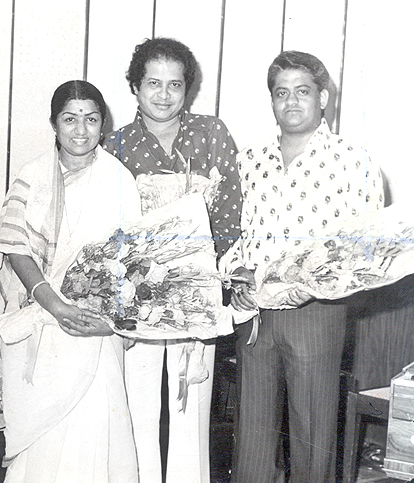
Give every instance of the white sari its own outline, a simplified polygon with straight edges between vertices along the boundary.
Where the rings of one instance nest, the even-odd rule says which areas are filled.
[[[2,340],[3,380],[3,395],[6,426],[6,464],[10,464],[5,481],[9,483],[134,483],[139,482],[135,449],[123,378],[123,340],[115,335],[108,337],[72,337],[61,330],[55,319],[36,303],[27,307],[1,316],[0,333]],[[105,241],[117,228],[132,225],[140,216],[139,197],[132,175],[112,156],[98,148],[96,161],[69,182],[65,181],[65,200],[57,247],[48,279],[57,292],[67,269],[85,243]],[[9,249],[4,253],[14,253]]]

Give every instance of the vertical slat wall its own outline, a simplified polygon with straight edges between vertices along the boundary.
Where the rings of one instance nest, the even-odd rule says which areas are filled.
[[[15,175],[20,166],[29,159],[42,153],[55,139],[49,123],[51,97],[56,87],[64,81],[75,78],[82,78],[84,63],[85,18],[85,0],[73,0],[69,3],[65,2],[56,2],[52,5],[48,0],[28,1],[16,0],[15,11],[14,49],[13,62],[13,82],[11,87],[12,113],[10,130],[11,142],[11,179]]]
[[[367,147],[371,156],[378,161],[388,180],[390,190],[388,201],[398,202],[410,210],[412,199],[414,171],[414,156],[412,150],[414,99],[410,91],[412,75],[412,47],[414,43],[414,31],[412,25],[414,17],[414,2],[410,0],[401,0],[390,2],[363,0],[349,0],[342,104],[341,109],[341,133],[358,140]],[[414,337],[413,326],[414,312],[412,284],[414,280],[410,277],[390,287],[373,294],[367,293],[364,299],[365,303],[361,308],[362,315],[356,318],[356,342],[353,372],[360,384],[360,389],[385,386],[406,365],[414,360]],[[370,308],[367,315],[363,315],[366,307]]]
[[[285,21],[285,27],[283,43],[283,50],[298,50],[310,53],[317,56],[324,63],[330,74],[333,84],[330,95],[330,101],[325,113],[333,131],[337,132],[339,123],[336,114],[341,91],[341,75],[343,63],[343,35],[346,12],[346,0],[314,0],[306,2],[302,0],[290,0],[286,2]]]
[[[257,0],[251,1],[227,0],[226,5],[224,32],[223,57],[219,115],[226,124],[233,136],[239,149],[243,149],[247,145],[257,139],[268,138],[274,132],[275,122],[272,112],[270,94],[267,88],[267,70],[270,63],[280,51],[282,42],[283,11],[284,1]]]
[[[199,61],[203,75],[200,91],[192,106],[193,112],[219,115],[226,123],[240,148],[259,138],[273,134],[274,124],[266,82],[267,66],[282,49],[297,49],[313,53],[322,59],[330,72],[339,95],[328,113],[333,129],[368,146],[370,152],[378,161],[390,185],[391,200],[411,203],[412,181],[414,170],[411,136],[414,101],[410,94],[411,64],[410,50],[414,40],[412,25],[414,2],[410,0],[389,2],[374,0],[156,0],[76,0],[52,3],[48,0],[1,0],[0,12],[0,200],[5,194],[7,165],[13,178],[21,164],[44,151],[53,141],[53,133],[48,123],[50,98],[57,85],[70,79],[86,77],[101,89],[108,103],[111,115],[107,129],[119,127],[133,120],[137,102],[130,92],[124,76],[135,45],[154,35],[173,36],[189,45]],[[392,312],[397,326],[410,322],[412,315],[408,308]],[[377,315],[370,320],[362,320],[359,327],[369,324],[374,335],[379,328]],[[387,322],[381,330],[384,340],[389,340],[392,331]],[[362,368],[364,354],[374,352],[361,344],[359,360]],[[6,152],[9,138],[11,151]],[[10,82],[10,65],[13,74]]]
[[[341,122],[341,132],[358,139],[368,147],[370,153],[380,164],[390,184],[391,201],[401,201],[412,204],[414,169],[414,156],[412,150],[414,99],[409,90],[412,78],[412,48],[414,44],[414,2],[410,0],[400,0],[392,2],[364,0],[349,0],[345,57],[344,82]]]
[[[125,77],[135,46],[146,38],[152,38],[155,0],[141,0],[137,1],[125,0],[96,0],[90,0],[89,44],[88,57],[87,79],[100,89],[109,107],[109,116],[105,130],[109,131],[120,127],[132,121],[135,115],[137,105],[135,96],[131,92]]]
[[[8,128],[9,96],[10,74],[10,66],[12,46],[11,40],[12,36],[13,14],[13,0],[3,0],[0,4],[0,95],[0,203],[2,203],[6,187],[6,179],[8,167],[7,164],[8,157],[7,153],[8,147]]]
[[[410,123],[408,118],[413,102],[409,96],[394,102],[393,110],[388,109],[390,94],[385,95],[385,77],[394,85],[409,75],[410,64],[407,58],[407,47],[413,44],[413,31],[410,24],[414,8],[413,0],[398,0],[390,10],[387,3],[374,0],[312,0],[189,0],[118,0],[115,5],[108,0],[73,0],[70,4],[58,2],[51,9],[49,0],[5,0],[1,2],[0,37],[0,191],[4,194],[6,167],[9,161],[12,177],[24,160],[40,153],[54,138],[47,124],[50,97],[55,87],[64,80],[82,77],[85,70],[88,79],[101,89],[109,105],[111,116],[107,128],[116,128],[131,121],[137,105],[124,77],[134,46],[153,34],[176,37],[189,45],[200,62],[203,75],[200,91],[192,106],[193,112],[217,114],[226,122],[240,148],[273,130],[274,126],[266,84],[266,69],[283,44],[283,49],[299,49],[314,53],[324,61],[331,73],[335,85],[343,95],[338,118],[330,111],[333,129],[360,138],[378,160],[389,182],[394,200],[408,198],[411,190]],[[15,9],[14,53],[11,60],[12,5]],[[344,22],[347,3],[348,11],[346,30],[345,55],[343,59]],[[84,64],[85,33],[88,37],[87,67]],[[9,90],[10,59],[13,66],[13,81]],[[85,11],[89,2],[89,24],[85,26]],[[11,124],[7,121],[10,97],[12,111]],[[7,154],[7,138],[11,141],[10,158]],[[385,127],[385,113],[392,122]],[[390,135],[384,137],[384,128]]]
[[[155,35],[175,38],[183,42],[190,47],[201,67],[202,75],[202,80],[199,93],[191,107],[191,112],[214,115],[217,92],[217,87],[221,41],[220,37],[222,4],[224,0],[157,0],[155,23]]]

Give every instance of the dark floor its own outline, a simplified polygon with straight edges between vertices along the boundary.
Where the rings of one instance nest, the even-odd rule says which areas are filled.
[[[236,401],[235,384],[235,365],[231,361],[235,358],[230,337],[229,344],[217,344],[215,376],[213,389],[212,416],[210,441],[211,461],[211,483],[229,483],[231,472],[231,456],[234,440],[234,425]],[[380,425],[369,423],[365,429],[365,435],[362,447],[360,460],[358,466],[358,478],[356,483],[403,483],[403,481],[387,477],[382,468],[387,436],[386,425]],[[337,482],[342,482],[342,473],[341,448],[343,444],[345,403],[347,391],[345,377],[341,383],[341,401],[339,419],[338,443]]]
[[[211,483],[229,483],[231,472],[231,452],[233,445],[233,424],[231,420],[231,406],[228,412],[227,420],[217,420],[212,422],[211,429]],[[376,443],[365,443],[362,450],[363,456],[359,464],[357,483],[403,483],[403,480],[399,480],[387,477],[386,473],[382,469],[386,437]],[[342,482],[342,476],[338,475],[338,483]],[[377,451],[370,451],[373,447]],[[338,473],[342,474],[339,469]]]

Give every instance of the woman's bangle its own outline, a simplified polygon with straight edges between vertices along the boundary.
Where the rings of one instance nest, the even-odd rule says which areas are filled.
[[[40,285],[45,284],[51,285],[45,280],[43,280],[35,284],[31,290],[31,298],[34,299],[35,299],[34,294],[35,291]]]

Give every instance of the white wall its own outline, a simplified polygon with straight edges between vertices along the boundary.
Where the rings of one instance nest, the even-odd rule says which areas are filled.
[[[223,63],[219,115],[227,125],[234,138],[239,149],[243,148],[255,139],[262,138],[266,139],[273,134],[276,125],[271,107],[270,94],[267,87],[267,70],[269,65],[281,50],[282,38],[283,2],[270,2],[266,0],[243,1],[233,0],[227,0],[224,38]]]
[[[14,54],[12,60],[13,64],[13,82],[11,88],[12,107],[11,138],[11,174],[12,178],[23,163],[45,151],[45,147],[54,143],[54,135],[48,120],[50,115],[50,101],[56,87],[68,79],[82,78],[84,61],[85,17],[85,0],[71,0],[71,2],[56,2],[52,4],[43,0],[34,2],[17,0],[15,14]],[[1,85],[1,96],[5,96]]]
[[[240,149],[259,137],[267,137],[273,133],[275,124],[270,107],[270,98],[266,84],[267,67],[281,49],[299,49],[316,54],[327,65],[339,95],[340,118],[336,119],[331,110],[332,127],[368,146],[370,153],[377,159],[389,181],[393,200],[409,200],[413,167],[410,138],[412,125],[411,114],[414,102],[408,88],[411,72],[410,47],[413,43],[414,2],[410,0],[393,0],[391,9],[387,0],[207,0],[119,0],[115,3],[108,0],[90,0],[89,24],[85,24],[87,0],[53,3],[53,9],[49,0],[16,0],[14,52],[11,58],[12,0],[3,0],[0,9],[0,198],[4,192],[7,157],[7,138],[11,139],[10,163],[12,176],[25,160],[42,152],[54,139],[48,123],[50,99],[54,89],[62,82],[74,78],[82,78],[83,74],[102,91],[110,109],[113,129],[132,121],[136,108],[136,100],[130,92],[125,77],[134,46],[154,34],[175,37],[190,46],[200,63],[203,74],[201,89],[192,106],[192,112],[218,114],[229,127]],[[89,47],[85,66],[84,39],[88,31]],[[12,119],[8,124],[9,96],[12,100]],[[13,66],[13,81],[9,90],[10,59]]]
[[[12,1],[4,1],[0,3],[0,45],[2,46],[0,49],[0,201],[2,201],[6,186],[6,167],[8,136],[8,123],[9,101],[10,69],[11,48],[12,14]]]
[[[344,83],[341,116],[341,133],[359,140],[362,144],[366,145],[372,157],[377,160],[388,180],[393,201],[412,203],[412,198],[414,171],[414,157],[412,149],[414,98],[410,91],[412,75],[412,48],[414,44],[414,2],[410,0],[395,0],[391,2],[383,0],[350,0],[349,4],[345,56]]]
[[[107,130],[116,129],[132,121],[135,115],[137,104],[135,99],[130,90],[125,77],[135,46],[146,38],[152,38],[152,24],[154,4],[154,0],[141,0],[137,1],[125,0],[116,0],[116,9],[113,0],[90,0],[89,44],[88,57],[87,80],[100,89],[108,105],[112,119],[108,120]]]

